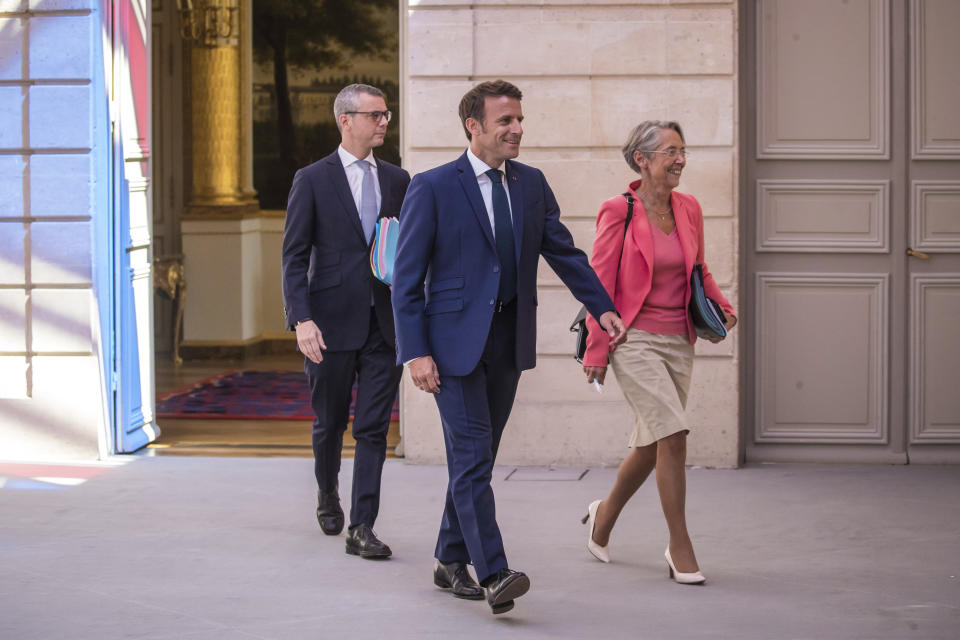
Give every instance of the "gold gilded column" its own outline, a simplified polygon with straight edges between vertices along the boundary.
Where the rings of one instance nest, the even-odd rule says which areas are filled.
[[[193,161],[193,205],[236,205],[240,198],[240,181],[238,159],[240,152],[240,59],[238,46],[221,46],[213,48],[195,48],[192,54],[192,112],[193,132],[192,139]]]
[[[181,4],[181,31],[183,36],[192,41],[191,58],[192,121],[191,132],[192,162],[192,194],[184,218],[233,218],[251,214],[258,210],[257,202],[250,189],[244,189],[244,162],[250,162],[245,135],[250,135],[250,127],[244,125],[242,117],[250,111],[242,106],[244,73],[241,44],[252,45],[243,32],[241,16],[250,0],[197,0]]]

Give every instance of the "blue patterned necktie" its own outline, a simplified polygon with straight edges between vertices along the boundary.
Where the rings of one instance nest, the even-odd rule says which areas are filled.
[[[363,176],[361,189],[360,212],[362,228],[368,245],[372,238],[378,216],[378,211],[376,193],[375,189],[374,178],[370,164],[364,160],[360,160],[359,163],[363,171]]]
[[[498,296],[503,303],[509,303],[515,298],[517,283],[514,236],[507,197],[502,178],[503,173],[496,169],[491,169],[486,172],[492,183],[492,203],[495,223],[494,227],[497,252],[501,268],[501,273]]]

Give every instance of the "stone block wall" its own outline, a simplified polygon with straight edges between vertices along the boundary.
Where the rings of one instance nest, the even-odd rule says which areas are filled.
[[[619,151],[630,129],[644,119],[676,119],[683,125],[691,155],[679,190],[695,195],[705,210],[706,261],[736,308],[738,275],[737,192],[737,5],[733,2],[587,0],[408,0],[402,13],[403,163],[412,174],[453,159],[468,145],[456,112],[460,98],[475,82],[504,77],[524,91],[524,136],[520,161],[539,167],[547,176],[578,246],[590,254],[596,213],[602,200],[623,191],[634,176]],[[517,401],[501,447],[502,463],[570,466],[618,464],[624,453],[633,418],[612,376],[601,396],[585,383],[580,368],[571,357],[572,335],[566,330],[579,305],[550,269],[542,264],[539,291],[538,366],[521,377]],[[738,335],[720,345],[699,342],[688,418],[694,431],[689,442],[689,463],[723,467],[737,466],[739,447]],[[406,381],[402,391],[404,453],[412,463],[443,462],[442,436],[435,403]]]
[[[103,420],[102,377],[97,358],[97,303],[94,290],[93,243],[95,200],[93,141],[93,38],[100,36],[93,0],[0,0],[0,458],[95,458],[100,454]]]

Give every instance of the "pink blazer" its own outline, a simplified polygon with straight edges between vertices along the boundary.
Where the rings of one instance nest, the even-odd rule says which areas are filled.
[[[628,327],[632,325],[650,290],[652,283],[654,247],[651,227],[641,202],[635,191],[642,182],[638,180],[630,183],[629,190],[635,198],[633,219],[625,236],[624,227],[627,211],[627,200],[620,194],[602,203],[598,216],[591,264]],[[689,282],[694,264],[703,264],[704,282],[706,295],[718,302],[727,314],[736,316],[730,302],[723,296],[704,260],[702,208],[693,196],[673,191],[671,198],[677,229],[685,259],[686,288],[683,305],[688,306],[691,294]],[[583,362],[584,366],[604,366],[608,364],[609,338],[592,315],[587,315],[588,336],[586,353]],[[695,343],[697,336],[689,313],[687,319],[687,335],[691,344]],[[618,268],[622,248],[622,259]]]

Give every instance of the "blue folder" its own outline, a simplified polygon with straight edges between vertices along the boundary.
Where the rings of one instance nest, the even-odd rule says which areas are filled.
[[[693,269],[691,276],[691,297],[689,308],[698,336],[705,338],[725,338],[727,334],[725,326],[726,319],[721,307],[717,302],[706,296],[704,286],[702,265],[696,264]]]

